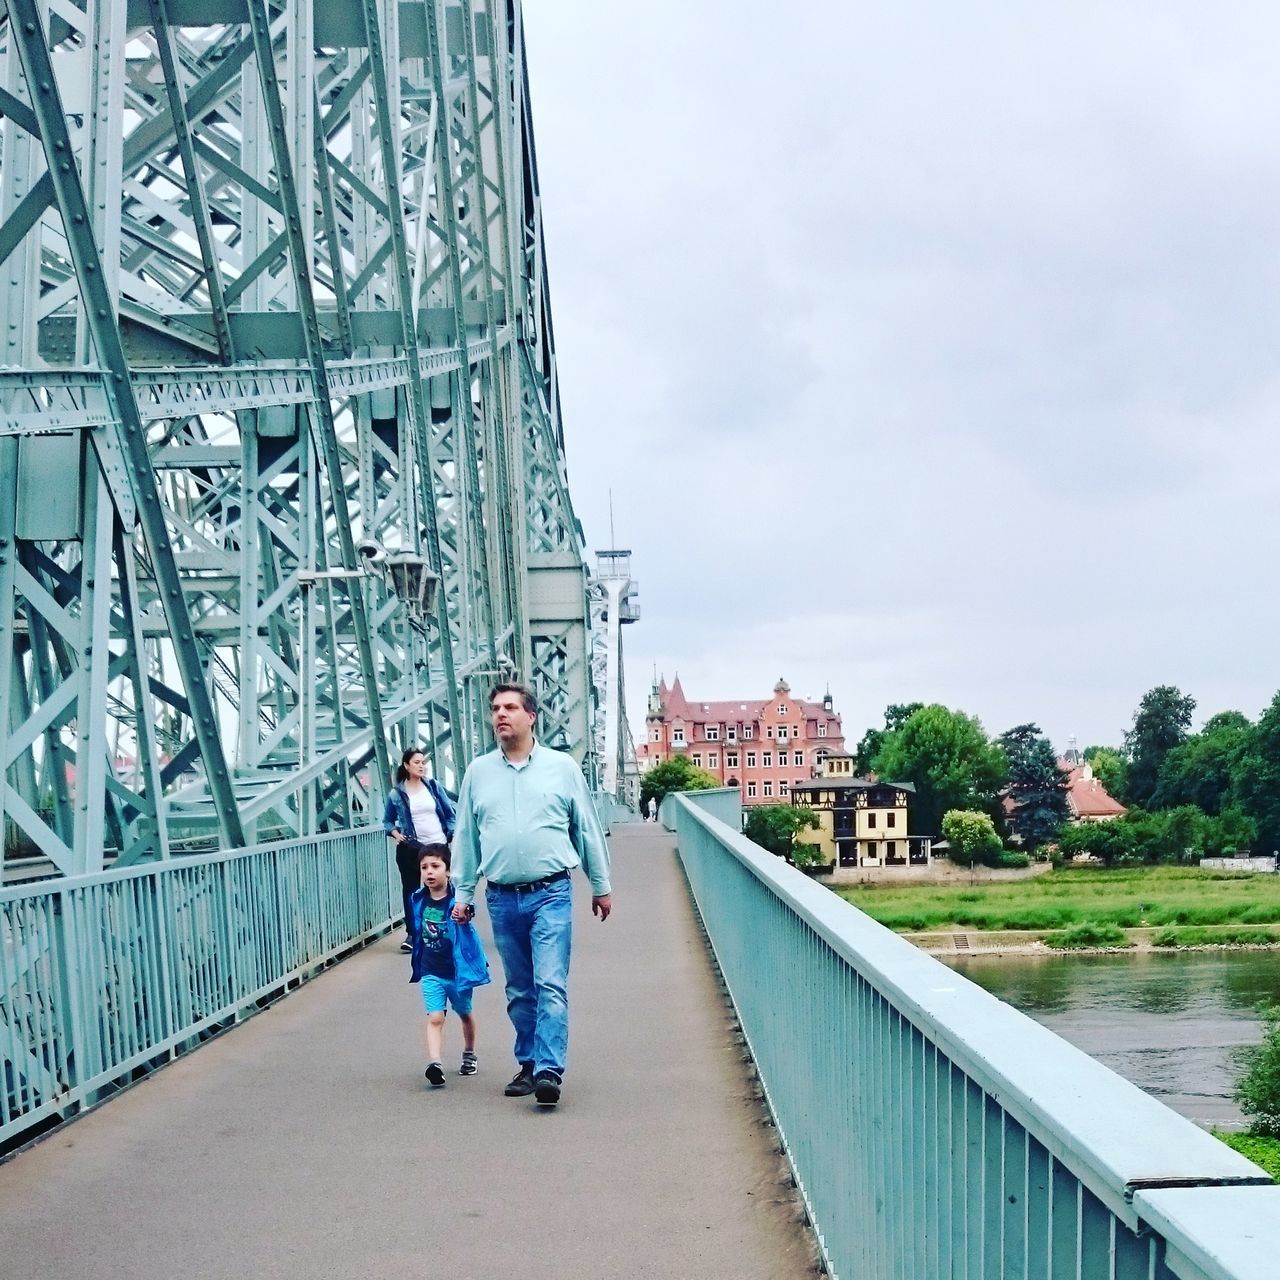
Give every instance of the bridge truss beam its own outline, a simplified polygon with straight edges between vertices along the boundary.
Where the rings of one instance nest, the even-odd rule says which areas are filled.
[[[5,846],[72,875],[182,850],[353,825],[376,808],[399,746],[425,742],[447,784],[486,743],[485,691],[499,674],[529,678],[544,701],[543,736],[571,749],[595,782],[586,556],[566,477],[519,0],[83,0],[0,0],[0,688]]]

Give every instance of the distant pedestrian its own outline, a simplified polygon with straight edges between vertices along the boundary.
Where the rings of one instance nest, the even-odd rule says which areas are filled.
[[[657,803],[655,797],[650,796],[647,802],[647,816],[650,821],[657,822]]]
[[[465,920],[480,875],[487,878],[486,903],[505,975],[508,1014],[514,1026],[518,1072],[505,1089],[506,1096],[535,1095],[538,1103],[549,1107],[560,1101],[568,1044],[567,986],[571,945],[572,905],[570,870],[582,864],[592,886],[592,912],[605,921],[611,912],[610,864],[606,842],[583,773],[571,756],[539,744],[533,735],[538,707],[531,691],[521,685],[499,684],[490,696],[491,720],[499,748],[474,760],[464,775],[458,803],[455,921]]]
[[[413,950],[413,937],[410,928],[409,898],[420,885],[419,869],[413,851],[404,849],[404,841],[415,840],[423,844],[449,843],[452,839],[456,821],[455,807],[447,791],[433,778],[427,778],[427,759],[421,748],[409,747],[404,752],[384,809],[384,830],[396,845],[396,861],[402,884],[402,894],[406,933],[399,949],[407,954]]]
[[[424,845],[410,838],[401,845],[418,857],[422,885],[410,896],[409,909],[414,940],[411,981],[420,985],[426,1019],[424,1034],[427,1062],[425,1078],[436,1089],[445,1085],[443,1062],[443,1032],[448,1006],[453,1008],[462,1025],[463,1045],[459,1075],[472,1076],[478,1071],[475,1018],[472,1012],[472,990],[491,981],[483,950],[470,920],[471,910],[462,921],[453,919],[455,896],[449,874],[451,857],[449,847],[442,843]]]

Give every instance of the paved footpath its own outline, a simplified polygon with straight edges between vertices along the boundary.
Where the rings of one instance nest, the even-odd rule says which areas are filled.
[[[476,992],[481,1070],[473,1079],[456,1076],[457,1020],[447,1028],[448,1086],[432,1092],[422,1080],[421,1004],[395,940],[387,938],[0,1167],[0,1274],[37,1280],[223,1280],[369,1278],[373,1280],[648,1280],[783,1280],[811,1275],[812,1250],[740,1060],[669,835],[652,824],[618,827],[613,837],[616,913],[603,925],[591,917],[587,881],[575,874],[575,944],[571,982],[571,1047],[564,1101],[554,1112],[500,1093],[515,1069],[500,982]]]

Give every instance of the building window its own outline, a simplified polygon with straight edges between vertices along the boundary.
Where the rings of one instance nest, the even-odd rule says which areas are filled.
[[[684,729],[682,727],[673,729],[672,734],[672,740],[673,744],[684,745],[685,741]]]
[[[766,768],[771,768],[773,764],[773,757],[772,752],[766,751],[762,755],[762,765]]]
[[[817,736],[822,738],[827,736],[827,726],[825,722],[817,724]]]
[[[782,779],[779,783],[779,797],[785,797],[788,795],[788,782]]]
[[[771,781],[766,780],[763,784],[763,796],[767,798],[772,796],[773,792],[773,785]]]
[[[756,752],[752,751],[748,751],[746,754],[746,767],[751,768],[756,768]]]
[[[707,764],[709,769],[717,769],[719,766],[719,757],[718,752],[709,752],[707,759]]]
[[[701,753],[693,753],[692,757],[692,761],[695,766],[701,767],[702,763],[702,758]]]
[[[787,741],[789,734],[788,726],[784,725],[778,725],[776,737],[781,741]]]
[[[757,791],[757,785],[755,781],[748,781],[747,786],[747,796],[750,798],[755,798]]]
[[[726,767],[731,768],[737,768],[739,758],[737,752],[726,752]]]
[[[651,730],[651,736],[650,740],[653,742],[659,742],[661,739],[661,730],[654,728],[656,729]]]
[[[877,813],[871,810],[867,815],[867,826],[870,828],[875,828],[877,824]]]
[[[766,728],[766,735],[769,739],[774,737],[774,726],[769,724]]]
[[[745,739],[752,739],[754,735],[754,729],[752,725],[743,725],[742,736]]]
[[[777,754],[777,762],[780,767],[788,767],[790,762],[789,759],[789,753],[781,749]]]
[[[707,725],[705,728],[705,739],[708,741],[719,741],[719,725]]]
[[[726,726],[726,740],[730,742],[736,741],[737,735],[737,730],[736,725],[731,724]]]
[[[785,717],[788,712],[787,704],[778,704],[777,709],[777,715],[780,717]]]
[[[891,811],[886,814],[886,823],[887,827],[892,828],[896,826],[896,814]]]

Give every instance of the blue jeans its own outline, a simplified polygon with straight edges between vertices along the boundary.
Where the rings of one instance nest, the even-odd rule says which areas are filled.
[[[534,1072],[550,1071],[563,1078],[567,1051],[568,1027],[567,986],[571,947],[572,891],[568,878],[541,889],[521,893],[487,887],[486,898],[495,943],[504,968],[508,1015],[515,1030],[515,1058],[522,1064],[532,1064]]]

